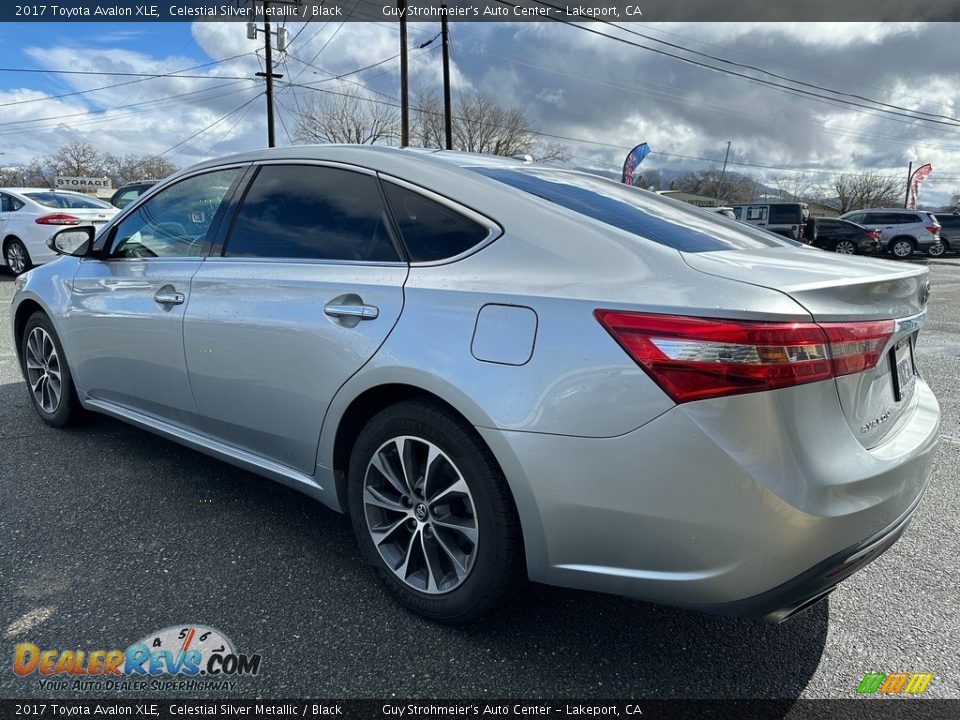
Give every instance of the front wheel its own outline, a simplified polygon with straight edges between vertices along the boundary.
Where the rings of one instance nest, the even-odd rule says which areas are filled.
[[[927,254],[932,257],[939,257],[944,255],[949,249],[947,241],[941,239],[939,243],[933,245],[927,250]]]
[[[506,482],[493,456],[472,427],[439,404],[423,401],[407,401],[383,410],[372,419],[361,432],[352,452],[348,476],[348,501],[353,528],[363,556],[395,598],[407,609],[436,621],[452,623],[467,622],[487,613],[524,582],[523,545],[517,517]]]
[[[845,240],[841,240],[836,242],[833,249],[837,254],[848,254],[852,255],[857,253],[857,246],[853,241]]]
[[[909,257],[914,253],[915,247],[912,240],[904,238],[899,238],[892,241],[890,248],[890,252],[896,257],[900,259],[904,259]]]
[[[63,427],[76,421],[82,413],[70,372],[65,360],[63,348],[48,316],[39,310],[28,319],[21,340],[21,364],[33,405],[40,418],[47,424],[56,427]]]
[[[5,262],[13,275],[17,276],[29,270],[32,264],[28,251],[21,241],[17,238],[13,238],[7,242],[4,251]]]

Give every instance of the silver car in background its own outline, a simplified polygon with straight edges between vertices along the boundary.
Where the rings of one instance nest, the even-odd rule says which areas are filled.
[[[938,403],[915,366],[913,349],[924,320],[929,287],[926,268],[840,255],[825,264],[821,253],[669,199],[591,175],[466,154],[345,146],[280,148],[206,162],[154,186],[95,236],[85,229],[64,229],[52,242],[65,257],[18,278],[12,313],[16,345],[34,408],[50,426],[68,426],[83,409],[111,415],[300,490],[350,516],[364,558],[402,605],[435,620],[461,623],[488,611],[526,579],[722,613],[783,619],[811,604],[895,542],[914,513],[931,476],[940,423]]]

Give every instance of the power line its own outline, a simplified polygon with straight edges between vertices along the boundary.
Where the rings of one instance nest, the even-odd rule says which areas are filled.
[[[811,91],[787,86],[773,81],[757,78],[747,74],[719,67],[661,49],[635,42],[625,38],[607,34],[590,27],[559,18],[550,16],[549,19],[607,39],[678,60],[685,63],[730,76],[740,78],[760,85],[811,98],[820,102],[834,101],[853,107],[877,111],[890,115],[904,117],[912,120],[954,127],[960,126],[960,119],[950,118],[951,122],[923,117],[918,117],[909,110],[903,112],[873,107],[852,101],[838,98],[824,98],[820,95]],[[539,4],[562,11],[562,8],[540,0],[534,0]],[[604,23],[629,33],[636,33],[614,25],[610,21],[600,20]],[[500,3],[512,7],[519,7],[508,0],[495,0]]]
[[[177,74],[221,64],[251,54],[247,52],[238,54],[224,59],[190,67],[168,73],[151,75],[128,81],[85,90],[75,91],[58,95],[9,102],[0,104],[3,107],[61,99],[144,82],[148,80],[171,77],[192,77]],[[13,72],[58,73],[62,71],[30,69],[26,70],[12,68],[0,68],[0,71]],[[252,80],[252,78],[232,78],[220,76],[197,76],[206,79],[210,78],[215,79]],[[103,74],[90,72],[91,76]]]
[[[157,159],[169,153],[187,143],[228,119],[232,116],[250,105],[266,93],[260,92],[227,114],[222,116],[217,120],[194,133],[184,140],[178,143],[159,154],[152,156],[149,160]]]
[[[540,131],[528,130],[529,134],[569,142],[573,142],[625,151],[629,150],[631,146],[624,144],[617,144],[562,135]],[[789,168],[730,160],[727,164],[736,166],[782,171],[837,176],[851,173],[837,171],[797,168]],[[353,98],[372,103],[390,106],[396,108],[400,107],[399,102],[392,102],[338,92],[326,89],[312,87],[307,85],[289,83],[296,86],[314,90],[323,93],[343,97]],[[715,163],[723,163],[722,159],[710,158],[657,151],[651,151],[650,155],[657,155]],[[439,116],[443,113],[420,108],[412,108],[416,111]],[[883,178],[900,178],[901,174],[882,175]],[[953,180],[953,176],[941,176],[938,180]],[[461,117],[454,116],[455,120],[465,120]]]
[[[106,108],[75,113],[12,121],[0,122],[0,127],[15,125],[29,125],[51,120],[60,121],[64,119],[104,113],[159,103],[165,103],[171,100],[209,92],[238,84],[241,81],[237,80],[215,86],[193,91],[150,100],[145,100],[138,102]],[[144,111],[151,112],[161,109],[166,109],[166,106]],[[213,99],[222,95],[202,99]]]

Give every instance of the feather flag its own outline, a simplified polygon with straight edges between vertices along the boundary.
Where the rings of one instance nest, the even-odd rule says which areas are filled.
[[[917,210],[917,205],[920,185],[932,172],[932,166],[929,162],[917,168],[912,175],[908,194],[907,209]]]
[[[638,145],[631,150],[626,157],[623,167],[622,178],[622,183],[630,185],[634,185],[635,175],[635,170],[650,152],[649,146],[645,142]]]

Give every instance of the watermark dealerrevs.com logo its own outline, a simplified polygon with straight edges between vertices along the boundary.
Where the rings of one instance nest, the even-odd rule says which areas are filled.
[[[932,673],[909,673],[905,672],[889,673],[869,672],[864,675],[856,690],[857,694],[905,695],[919,695],[924,692],[934,676]]]
[[[257,675],[260,671],[262,658],[260,654],[243,654],[238,652],[232,642],[220,631],[203,625],[186,623],[152,633],[123,649],[44,649],[32,643],[20,643],[14,647],[13,672],[19,677],[37,679],[41,689],[52,691],[176,691],[233,690],[238,686],[237,678]]]

